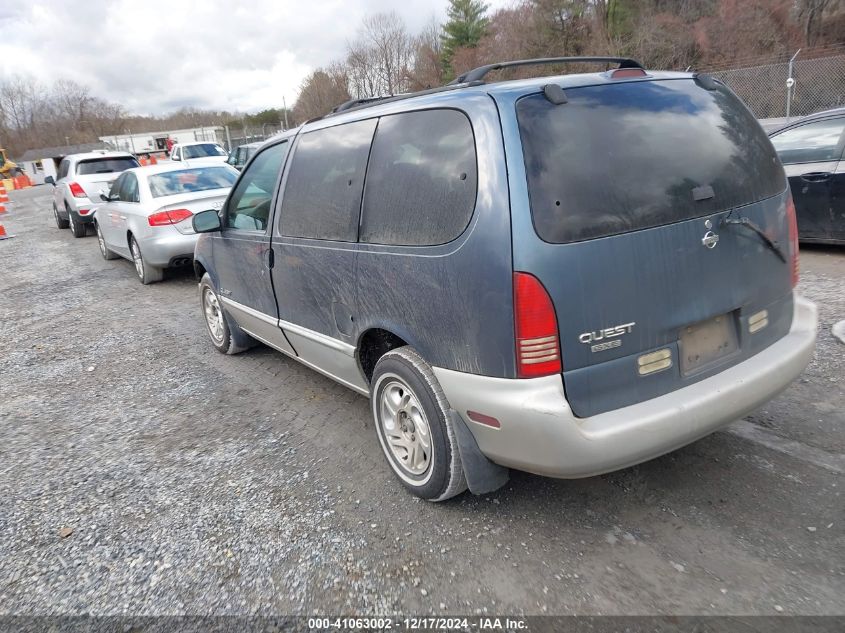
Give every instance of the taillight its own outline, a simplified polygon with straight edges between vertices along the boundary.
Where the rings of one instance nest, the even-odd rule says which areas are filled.
[[[83,189],[78,183],[74,182],[70,182],[68,186],[70,191],[74,197],[79,198],[84,198],[88,196]]]
[[[527,273],[515,272],[513,278],[517,369],[518,377],[529,378],[556,374],[562,372],[557,322],[553,304],[545,289],[536,277]]]
[[[792,287],[797,286],[799,279],[799,247],[798,232],[796,212],[792,195],[790,190],[787,198],[786,211],[788,226],[788,230],[791,254],[791,275]]]
[[[186,209],[174,209],[176,210],[161,211],[148,216],[148,222],[150,226],[161,226],[173,224],[183,221],[189,218],[193,215],[191,211]]]

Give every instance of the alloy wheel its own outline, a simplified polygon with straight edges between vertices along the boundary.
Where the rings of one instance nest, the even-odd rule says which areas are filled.
[[[98,241],[102,256],[105,257],[108,255],[105,242],[98,223],[96,223],[96,230]]]
[[[407,384],[397,379],[391,379],[380,392],[378,407],[378,420],[386,443],[397,465],[412,477],[419,477],[425,474],[431,464],[432,446],[430,427],[424,411],[417,397]]]
[[[216,295],[211,289],[206,287],[203,291],[203,307],[206,320],[209,331],[212,337],[218,344],[222,343],[224,336],[224,330],[223,315]]]
[[[133,237],[131,244],[131,250],[132,256],[136,271],[140,279],[143,281],[144,277],[144,266],[140,250],[136,240]]]

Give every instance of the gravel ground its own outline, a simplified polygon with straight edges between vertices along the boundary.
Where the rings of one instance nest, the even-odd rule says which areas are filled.
[[[845,614],[845,477],[845,346],[831,335],[831,326],[845,317],[845,249],[808,249],[802,255],[802,292],[819,303],[821,319],[818,353],[803,377],[780,397],[733,426],[665,457],[611,475],[576,481],[556,481],[519,473],[498,493],[478,498],[467,494],[443,504],[422,503],[405,492],[389,472],[372,428],[366,400],[273,351],[261,347],[235,357],[220,356],[207,341],[191,271],[173,271],[161,285],[140,286],[128,261],[102,261],[94,237],[76,239],[53,225],[48,187],[12,193],[10,212],[0,218],[13,238],[0,244],[0,614],[95,614],[104,615],[380,613],[647,614]]]

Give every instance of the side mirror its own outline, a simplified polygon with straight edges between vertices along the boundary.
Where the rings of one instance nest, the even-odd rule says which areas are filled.
[[[55,186],[55,180],[53,176],[46,176],[44,180],[45,183],[48,184]]]
[[[182,158],[178,155],[171,154],[171,160],[176,161],[180,161],[181,159]]]
[[[110,202],[111,198],[109,194],[104,191],[106,190],[101,190],[98,192],[101,200],[105,202]]]
[[[206,210],[194,215],[192,219],[192,224],[193,228],[196,233],[205,233],[217,231],[221,230],[221,222],[217,210]]]

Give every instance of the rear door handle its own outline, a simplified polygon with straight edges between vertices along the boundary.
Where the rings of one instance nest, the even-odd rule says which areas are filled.
[[[831,173],[827,172],[812,172],[801,175],[801,179],[807,182],[822,182],[826,181],[831,177]]]

